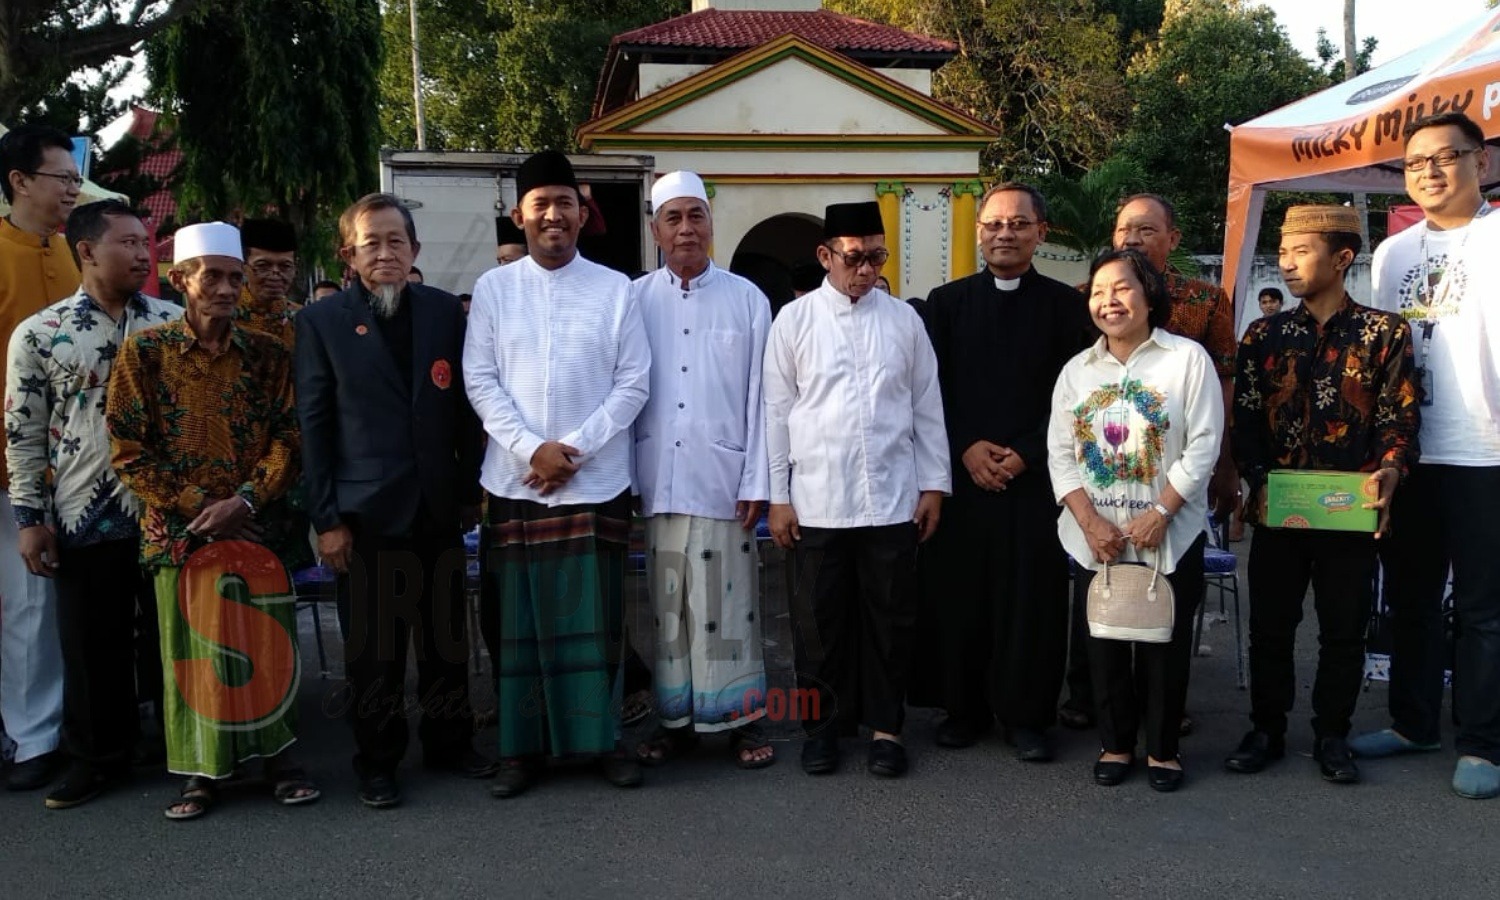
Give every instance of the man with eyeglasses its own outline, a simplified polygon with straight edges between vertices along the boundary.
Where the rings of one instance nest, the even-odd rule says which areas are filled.
[[[47,785],[56,769],[63,701],[63,674],[53,580],[30,572],[19,554],[19,538],[5,466],[0,462],[0,598],[4,598],[0,622],[0,714],[8,740],[0,735],[0,744],[14,745],[14,763],[6,784],[11,790],[33,790]],[[60,230],[76,203],[82,182],[72,157],[72,142],[66,134],[45,126],[21,125],[0,138],[0,190],[12,209],[0,223],[0,365],[4,365],[10,338],[18,323],[45,307],[72,294],[80,284],[79,272]],[[0,450],[4,449],[6,436],[0,432]]]
[[[1224,289],[1205,281],[1184,276],[1171,265],[1171,256],[1182,239],[1175,222],[1175,209],[1167,198],[1149,192],[1126,197],[1118,207],[1113,242],[1114,249],[1138,249],[1165,277],[1172,307],[1165,331],[1196,341],[1208,351],[1220,380],[1226,410],[1232,403],[1234,368],[1237,350],[1232,305]],[[1067,675],[1069,697],[1059,711],[1059,718],[1067,727],[1083,729],[1093,727],[1094,703],[1085,643],[1087,630],[1083,614],[1083,592],[1075,589],[1073,600],[1072,650]],[[1230,448],[1229,431],[1226,427],[1219,457],[1209,488],[1210,509],[1221,521],[1230,514],[1240,500],[1240,484]],[[1184,736],[1194,727],[1190,716],[1184,715],[1180,730]]]
[[[1391,611],[1393,637],[1388,704],[1393,726],[1351,740],[1351,749],[1364,759],[1439,750],[1445,649],[1441,607],[1451,568],[1453,601],[1460,628],[1454,659],[1454,707],[1459,724],[1456,745],[1460,757],[1451,783],[1455,793],[1478,800],[1500,796],[1500,556],[1500,520],[1493,512],[1500,504],[1500,321],[1493,295],[1500,283],[1495,251],[1500,242],[1500,216],[1493,215],[1481,187],[1490,163],[1481,127],[1460,112],[1418,118],[1405,129],[1405,183],[1408,195],[1423,210],[1424,222],[1385,240],[1374,253],[1372,280],[1375,307],[1402,315],[1411,325],[1421,392],[1420,459],[1394,498],[1392,535],[1382,546],[1386,599]]]
[[[811,699],[802,721],[807,736],[800,761],[807,774],[831,774],[839,765],[839,738],[870,728],[867,771],[886,778],[902,776],[909,762],[901,739],[908,672],[918,606],[915,573],[917,547],[937,530],[942,498],[952,488],[936,360],[919,316],[906,304],[873,286],[888,256],[879,204],[872,201],[829,205],[818,259],[828,274],[821,287],[787,304],[772,324],[764,364],[766,439],[770,471],[770,530],[777,545],[793,552],[793,625],[799,696]]]
[[[236,317],[239,325],[274,336],[290,349],[294,338],[294,326],[289,298],[297,273],[296,234],[289,222],[270,219],[246,219],[240,227],[245,259],[245,288],[241,296]]]
[[[948,716],[937,728],[936,743],[953,749],[971,746],[1000,721],[1020,760],[1039,762],[1052,759],[1051,728],[1063,679],[1067,642],[1067,564],[1054,527],[1058,514],[1046,463],[1046,438],[1053,386],[1063,367],[1085,345],[1085,303],[1076,290],[1036,271],[1032,256],[1047,234],[1047,204],[1036,188],[1014,182],[991,187],[981,199],[976,235],[986,264],[982,271],[934,289],[922,310],[937,359],[952,464],[958,474],[952,497],[944,505],[945,528],[923,553],[925,599],[933,624],[927,659],[918,668],[913,703],[943,706]]]

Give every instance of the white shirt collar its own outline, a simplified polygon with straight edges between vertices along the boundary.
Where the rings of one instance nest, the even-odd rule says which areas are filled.
[[[1162,349],[1168,349],[1166,342],[1162,339],[1165,333],[1161,328],[1156,327],[1151,329],[1146,340],[1133,351],[1127,361],[1133,360],[1146,348],[1153,345]],[[1103,360],[1108,360],[1118,363],[1108,350],[1106,336],[1101,335],[1088,350],[1088,361],[1092,363]]]
[[[707,267],[701,274],[689,280],[687,290],[697,290],[713,283],[717,269],[713,261],[709,259]],[[682,289],[682,280],[668,266],[662,266],[668,284],[676,289]]]

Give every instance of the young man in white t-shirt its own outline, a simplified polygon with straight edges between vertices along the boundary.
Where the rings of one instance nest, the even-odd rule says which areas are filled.
[[[1453,780],[1453,790],[1464,796],[1484,799],[1500,795],[1500,560],[1500,521],[1494,511],[1500,500],[1500,314],[1493,309],[1500,271],[1493,259],[1500,247],[1500,216],[1491,215],[1480,185],[1490,163],[1480,127],[1460,112],[1417,119],[1407,129],[1404,163],[1407,194],[1423,211],[1426,221],[1386,240],[1375,252],[1373,266],[1374,306],[1401,314],[1411,325],[1421,385],[1421,460],[1396,498],[1391,539],[1382,549],[1388,600],[1394,617],[1389,706],[1393,727],[1358,737],[1350,745],[1360,756],[1375,757],[1439,749],[1444,662],[1441,605],[1451,563],[1460,633],[1455,660],[1455,706],[1461,724],[1456,742],[1460,758]]]

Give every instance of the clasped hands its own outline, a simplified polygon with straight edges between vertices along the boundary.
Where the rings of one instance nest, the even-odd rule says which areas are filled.
[[[573,459],[581,454],[581,450],[557,441],[548,441],[539,446],[530,459],[530,468],[522,480],[523,485],[537,490],[540,495],[547,496],[565,485],[576,474],[581,465]]]
[[[1027,467],[1025,461],[1014,450],[981,439],[972,444],[964,453],[961,460],[975,484],[987,491],[998,492],[1006,489],[1011,481],[1023,473]]]
[[[1080,524],[1097,563],[1114,563],[1123,552],[1128,541],[1141,549],[1154,549],[1160,546],[1166,532],[1167,520],[1152,507],[1133,517],[1122,529],[1096,513]]]

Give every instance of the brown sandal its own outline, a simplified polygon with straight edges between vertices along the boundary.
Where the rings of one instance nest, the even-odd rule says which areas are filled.
[[[198,818],[206,814],[217,800],[217,787],[213,779],[196,775],[190,777],[185,784],[178,799],[171,803],[164,812],[166,818],[176,821],[184,821]]]
[[[658,727],[649,739],[638,745],[636,755],[637,759],[641,764],[649,766],[658,766],[678,757],[695,748],[701,742],[698,734],[689,725],[677,728]]]
[[[775,763],[776,757],[774,746],[766,739],[762,730],[758,724],[752,722],[732,731],[730,737],[730,746],[737,766],[742,769],[758,769],[768,767]],[[751,754],[763,748],[769,748],[773,752],[768,756],[758,759]]]

